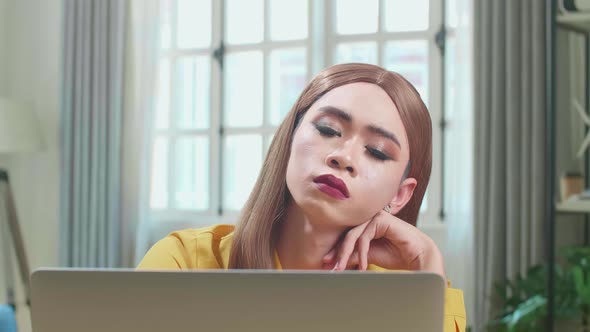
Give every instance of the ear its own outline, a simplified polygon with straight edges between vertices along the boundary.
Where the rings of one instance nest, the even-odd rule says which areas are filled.
[[[414,178],[406,178],[400,185],[396,194],[390,203],[391,210],[391,214],[396,215],[409,201],[412,198],[414,190],[417,185],[417,180]]]

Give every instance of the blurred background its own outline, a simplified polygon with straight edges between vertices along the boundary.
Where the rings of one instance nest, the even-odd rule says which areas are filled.
[[[576,156],[586,129],[571,100],[576,99],[585,113],[586,38],[561,29],[552,45],[545,15],[551,1],[391,0],[0,0],[0,166],[8,175],[29,268],[50,267],[134,267],[155,242],[173,230],[222,223],[234,223],[254,183],[275,130],[310,79],[322,69],[335,63],[360,62],[375,64],[402,74],[417,87],[433,119],[433,167],[431,180],[417,225],[435,240],[445,257],[446,272],[454,287],[463,289],[469,325],[479,331],[491,320],[517,308],[495,300],[494,282],[510,279],[546,261],[547,241],[550,237],[562,245],[587,242],[588,224],[582,215],[565,214],[566,225],[546,236],[546,196],[559,196],[546,176],[548,149],[546,83],[556,84],[559,113],[555,182],[566,172],[584,177],[589,162]],[[20,331],[31,329],[9,229],[0,214],[1,253],[0,284],[0,300],[15,301]],[[564,51],[556,55],[563,70],[553,78],[547,68],[548,49]]]

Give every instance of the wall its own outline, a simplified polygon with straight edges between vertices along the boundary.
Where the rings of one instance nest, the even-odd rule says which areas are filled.
[[[0,0],[0,96],[4,95],[6,91],[6,86],[7,82],[6,75],[6,50],[7,52],[6,43],[6,12],[5,8],[8,0]]]
[[[6,95],[6,85],[8,81],[6,75],[6,57],[7,51],[6,46],[6,23],[6,11],[5,9],[7,0],[0,0],[0,70],[0,97]],[[0,303],[3,303],[5,298],[5,289],[4,284],[5,280],[4,273],[4,263],[3,259],[5,255],[3,252],[4,248],[0,246]],[[6,158],[0,155],[0,168],[4,168],[7,167],[7,162]],[[2,229],[0,226],[0,236],[3,236]],[[0,242],[2,241],[3,237],[0,237]]]
[[[0,160],[8,169],[31,270],[44,266],[58,266],[59,162],[59,138],[58,134],[59,116],[59,106],[61,30],[61,0],[0,0],[0,43],[3,47],[0,57],[0,89],[0,93],[6,97],[30,102],[39,120],[41,133],[45,140],[45,149],[39,152],[6,157]],[[19,319],[19,331],[30,331],[29,313],[21,310],[17,315]]]

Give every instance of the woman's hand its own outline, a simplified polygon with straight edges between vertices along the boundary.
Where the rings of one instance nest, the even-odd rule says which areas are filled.
[[[357,266],[361,270],[366,270],[369,264],[374,264],[383,268],[393,270],[411,270],[433,272],[441,275],[446,280],[443,257],[433,240],[415,227],[384,211],[380,211],[370,220],[349,230],[343,239],[324,257],[323,262],[326,269],[342,270]]]

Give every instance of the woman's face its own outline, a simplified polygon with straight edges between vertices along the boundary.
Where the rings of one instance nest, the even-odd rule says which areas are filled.
[[[315,220],[320,220],[341,226],[351,227],[367,221],[387,205],[391,204],[393,214],[397,213],[410,199],[416,184],[415,178],[403,179],[410,154],[407,136],[397,108],[386,92],[376,85],[368,83],[353,83],[333,89],[313,104],[302,119],[294,134],[286,178],[288,188],[296,204],[307,215]]]

